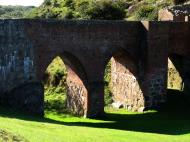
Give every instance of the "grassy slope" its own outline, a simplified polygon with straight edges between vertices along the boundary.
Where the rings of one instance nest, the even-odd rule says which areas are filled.
[[[14,140],[14,142],[29,142],[22,137],[17,135],[15,135],[14,134],[4,131],[5,130],[0,130],[0,142],[12,142],[10,141]]]
[[[32,12],[30,11],[35,7],[31,6],[2,6],[0,3],[0,19],[2,18],[4,19],[9,18],[7,19],[14,18],[22,18],[26,15],[25,14]]]
[[[0,128],[9,132],[22,136],[31,142],[143,142],[141,141],[150,142],[158,142],[162,141],[167,142],[189,142],[190,136],[190,116],[186,114],[182,115],[176,115],[172,113],[160,113],[153,111],[145,113],[130,113],[123,110],[118,111],[114,110],[108,110],[107,120],[94,120],[74,117],[66,115],[60,115],[52,113],[47,113],[44,119],[29,117],[22,115],[18,115],[17,113],[10,111],[10,112],[1,110],[0,117]]]

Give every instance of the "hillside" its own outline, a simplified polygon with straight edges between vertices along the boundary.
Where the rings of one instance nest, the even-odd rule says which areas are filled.
[[[7,19],[14,18],[21,18],[25,17],[25,14],[31,11],[31,9],[35,8],[31,6],[27,7],[21,6],[1,6],[0,4],[0,18],[6,19],[9,18]]]
[[[158,11],[163,8],[170,6],[171,7],[175,5],[177,5],[190,4],[190,0],[114,0],[116,1],[110,0],[45,0],[41,6],[35,8],[35,7],[28,6],[30,7],[18,6],[1,6],[0,4],[0,18],[42,18],[65,19],[84,19],[117,20],[124,19],[131,20],[157,20]]]
[[[133,20],[157,20],[158,11],[163,8],[170,6],[189,3],[189,0],[115,0],[117,1],[109,0],[45,0],[43,4],[39,7],[34,9],[29,15],[28,13],[28,17],[33,18],[44,18],[65,19],[95,19],[118,20],[122,19]]]

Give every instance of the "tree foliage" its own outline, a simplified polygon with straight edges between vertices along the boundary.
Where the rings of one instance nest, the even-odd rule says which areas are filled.
[[[0,6],[0,18],[4,18],[2,19],[9,18],[22,18],[26,16],[24,15],[28,12],[31,12],[29,11],[35,7],[29,6],[31,7],[17,6]]]
[[[107,20],[124,19],[126,15],[126,0],[119,0],[115,1],[111,0],[45,0],[43,4],[39,7],[33,10],[28,16],[28,17],[35,18],[47,18],[66,19],[102,19]]]

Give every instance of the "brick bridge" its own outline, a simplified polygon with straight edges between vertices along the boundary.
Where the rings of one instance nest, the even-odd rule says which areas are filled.
[[[168,99],[166,98],[167,88],[168,56],[174,63],[180,60],[180,64],[179,71],[185,86],[184,91],[190,83],[190,64],[189,60],[190,50],[190,23],[184,22],[137,22],[115,21],[67,21],[45,20],[0,20],[0,103],[12,107],[35,114],[43,115],[44,90],[43,79],[46,69],[53,59],[58,56],[62,58],[68,71],[67,78],[67,105],[71,111],[79,115],[83,115],[87,117],[97,117],[104,114],[104,75],[106,66],[111,59],[112,66],[111,69],[111,82],[113,97],[116,104],[122,104],[125,108],[135,111],[142,111],[149,108],[158,107]]]

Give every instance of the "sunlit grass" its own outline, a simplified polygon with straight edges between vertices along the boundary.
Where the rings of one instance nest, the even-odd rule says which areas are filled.
[[[55,112],[46,112],[45,118],[39,118],[28,116],[9,110],[1,109],[0,118],[0,129],[5,130],[10,133],[21,136],[31,142],[130,142],[143,142],[141,141],[150,142],[158,142],[162,141],[167,142],[189,142],[190,136],[190,118],[188,114],[182,115],[177,116],[177,114],[162,112],[164,113],[160,113],[156,111],[149,111],[145,113],[141,113],[127,112],[126,110],[122,110],[106,109],[107,115],[103,120],[97,120],[81,118],[66,114],[58,114]]]

